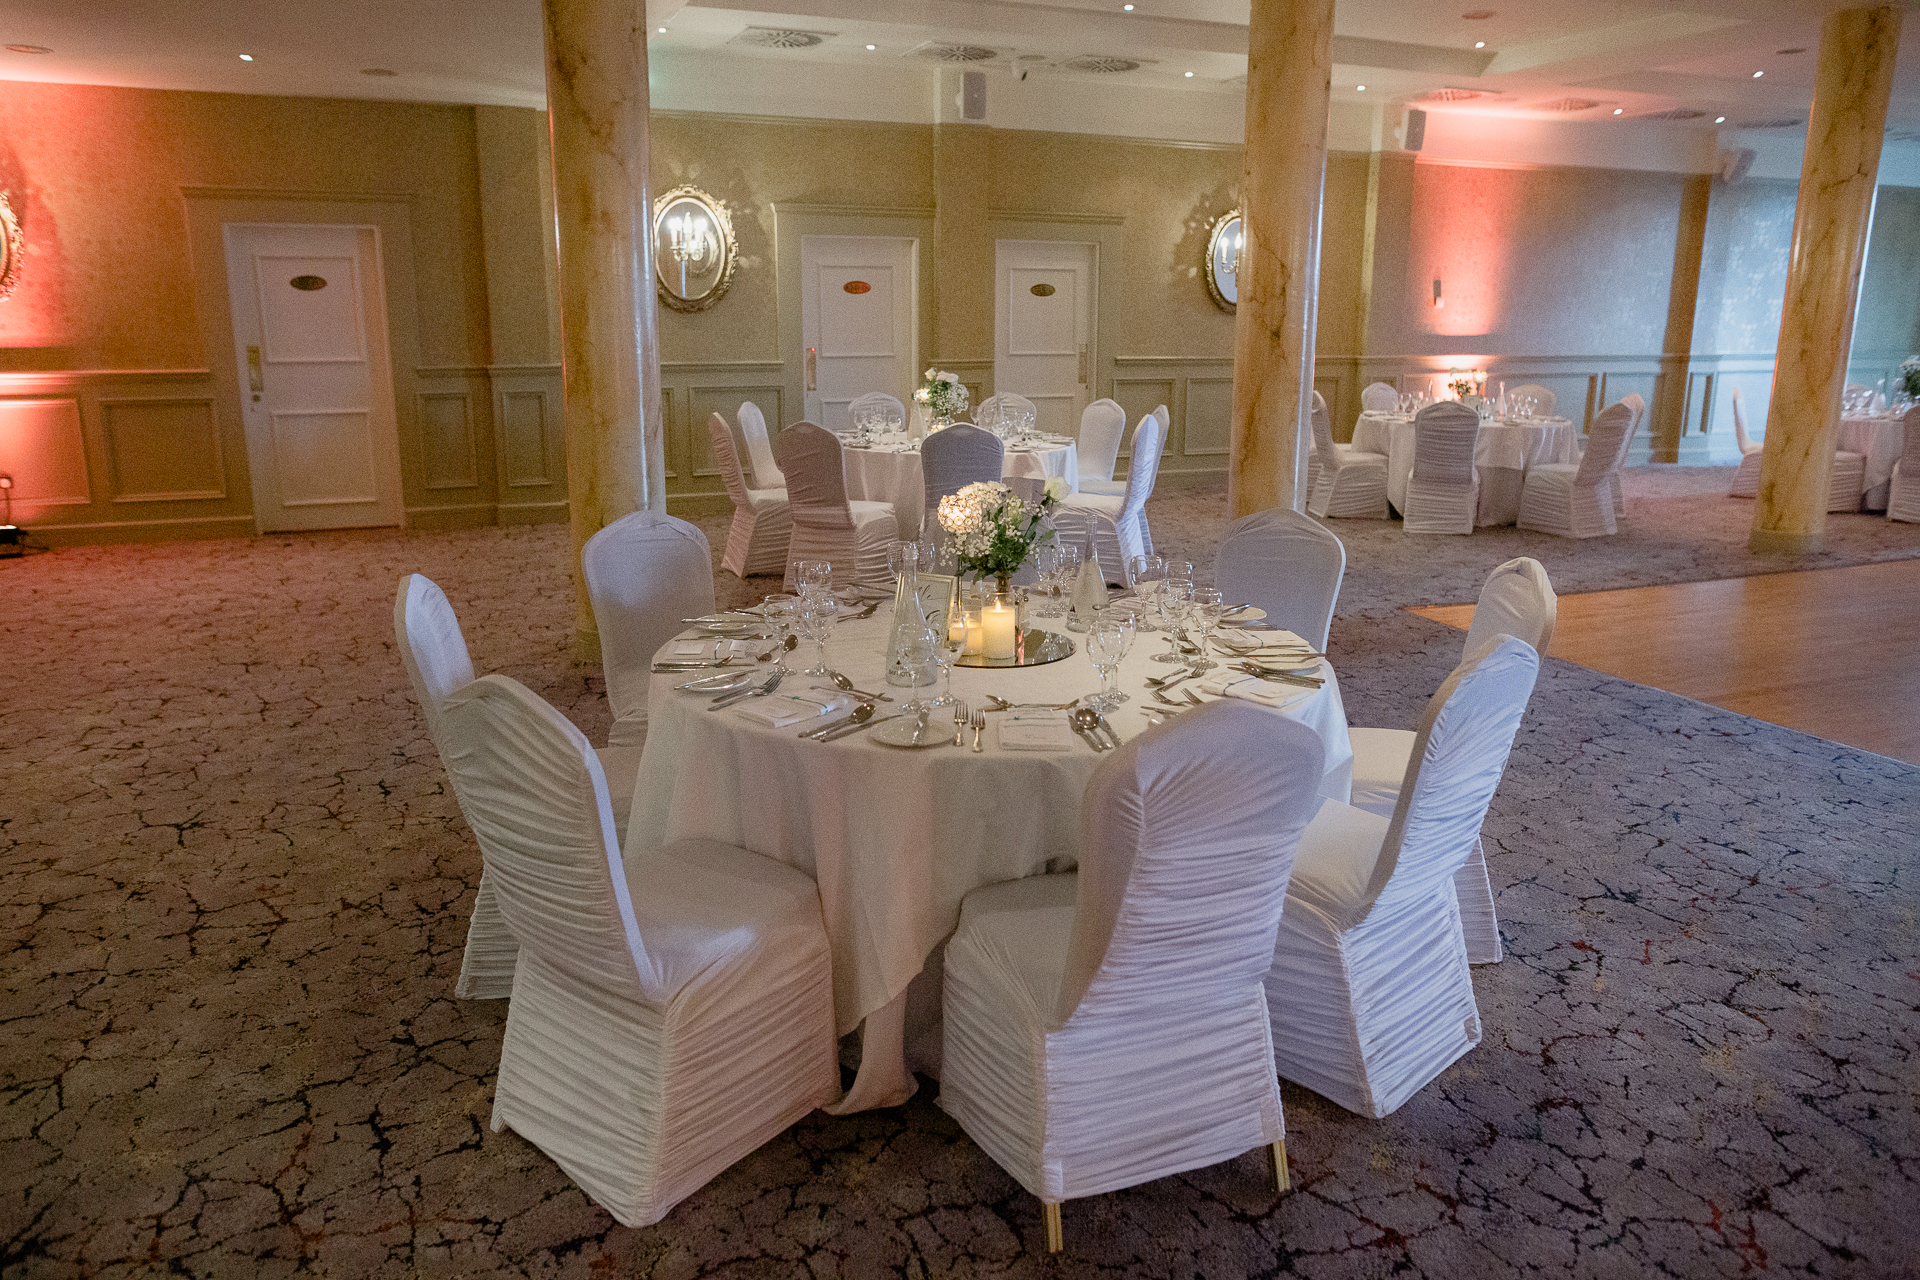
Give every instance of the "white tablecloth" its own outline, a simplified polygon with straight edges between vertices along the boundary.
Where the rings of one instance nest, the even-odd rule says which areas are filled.
[[[1480,476],[1480,492],[1475,525],[1513,524],[1517,519],[1526,469],[1545,463],[1570,463],[1578,461],[1577,436],[1573,423],[1563,418],[1532,421],[1493,420],[1483,423],[1477,437],[1475,460]],[[1388,459],[1388,499],[1395,509],[1403,511],[1407,487],[1413,463],[1415,434],[1413,420],[1403,415],[1363,413],[1356,423],[1352,444],[1359,451],[1385,454]]]
[[[889,502],[894,508],[901,538],[911,540],[918,536],[924,517],[924,481],[918,446],[902,442],[871,447],[847,446],[844,451],[847,488],[849,499]],[[1063,478],[1072,491],[1077,491],[1077,447],[1070,441],[1063,444],[1043,444],[1032,448],[1008,446],[1003,465],[1003,479],[1026,498],[1037,498],[1046,479]]]
[[[998,714],[989,714],[983,754],[950,745],[914,751],[878,744],[864,732],[828,745],[797,738],[806,724],[775,730],[672,687],[688,675],[654,675],[649,694],[649,732],[635,790],[626,846],[632,852],[681,838],[702,837],[737,845],[804,870],[818,882],[833,957],[836,1020],[842,1034],[867,1021],[860,1077],[842,1109],[897,1105],[915,1088],[901,1047],[907,987],[957,925],[963,895],[983,885],[1073,868],[1079,856],[1081,796],[1102,759],[1076,736],[1067,752],[1003,752],[996,743]],[[953,690],[979,708],[989,692],[1017,701],[1065,702],[1099,687],[1079,635],[1073,656],[1051,665],[1022,669],[954,669]],[[1282,712],[1315,728],[1327,748],[1323,794],[1345,801],[1351,795],[1352,753],[1337,679],[1323,661],[1324,684]],[[864,690],[892,692],[897,702],[878,704],[884,714],[907,697],[883,684],[883,651],[889,620],[885,610],[870,620],[841,623],[829,645],[830,664]],[[1108,718],[1123,739],[1145,731],[1151,719],[1136,709],[1147,695],[1142,678],[1168,672],[1148,655],[1165,650],[1165,635],[1142,633],[1115,680],[1131,699]],[[810,663],[811,646],[803,645],[791,662],[795,671]],[[1063,620],[1032,620],[1046,629],[1064,632]],[[806,689],[815,683],[795,673],[786,682]]]
[[[1904,417],[1889,415],[1843,415],[1836,437],[1835,450],[1860,453],[1866,455],[1866,469],[1864,509],[1883,510],[1887,507],[1892,468],[1899,459],[1904,446]]]

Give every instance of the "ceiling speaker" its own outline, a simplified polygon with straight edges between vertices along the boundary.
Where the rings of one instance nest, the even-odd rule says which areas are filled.
[[[969,121],[984,121],[987,115],[986,96],[986,76],[983,71],[963,71],[963,85],[961,101],[963,119]]]

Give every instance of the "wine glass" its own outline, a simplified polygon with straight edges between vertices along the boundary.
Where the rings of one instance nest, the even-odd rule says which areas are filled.
[[[1127,581],[1137,599],[1151,610],[1157,611],[1159,582],[1166,576],[1165,558],[1148,554],[1133,556],[1126,562]],[[1159,630],[1151,614],[1142,620],[1141,630]]]
[[[794,562],[794,579],[801,598],[826,598],[831,594],[832,562],[824,560],[802,560]]]
[[[1183,653],[1184,631],[1193,597],[1194,586],[1190,576],[1169,576],[1160,583],[1160,609],[1166,620],[1170,648],[1166,653],[1153,655],[1153,661],[1167,663],[1183,663],[1186,659]]]
[[[800,673],[808,677],[827,678],[832,674],[827,661],[826,644],[832,633],[839,609],[830,595],[822,594],[814,597],[803,597],[797,614],[803,636],[817,645],[817,660],[814,666]]]
[[[1212,632],[1220,623],[1224,610],[1224,595],[1218,588],[1195,588],[1192,593],[1190,608],[1193,622],[1200,633],[1200,655],[1188,663],[1194,671],[1205,671],[1218,666],[1209,656],[1209,642]]]
[[[957,701],[951,690],[951,674],[953,666],[965,649],[967,635],[966,614],[957,598],[952,601],[946,617],[943,631],[935,624],[939,642],[936,653],[943,680],[943,693],[930,704],[940,706],[954,705]]]
[[[1129,623],[1131,615],[1103,610],[1089,626],[1086,642],[1086,651],[1100,678],[1101,686],[1099,693],[1087,700],[1096,712],[1103,715],[1127,699],[1127,695],[1113,688],[1113,676],[1131,647],[1134,629]]]
[[[786,641],[794,626],[794,612],[800,602],[799,598],[791,594],[779,593],[766,596],[761,609],[775,643],[772,651],[776,669],[785,671]]]
[[[902,621],[899,635],[900,647],[900,670],[905,673],[908,687],[915,690],[902,708],[903,714],[918,716],[937,704],[921,697],[917,690],[933,685],[939,678],[943,646],[947,643],[944,636],[936,635],[936,630],[923,619],[917,622],[907,619]]]

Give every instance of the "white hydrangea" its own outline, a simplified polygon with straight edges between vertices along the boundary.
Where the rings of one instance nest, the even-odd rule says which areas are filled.
[[[1026,506],[1005,484],[994,482],[974,482],[939,500],[937,519],[951,537],[951,545],[957,556],[976,559],[989,553],[1002,526],[1017,528],[1026,518]]]

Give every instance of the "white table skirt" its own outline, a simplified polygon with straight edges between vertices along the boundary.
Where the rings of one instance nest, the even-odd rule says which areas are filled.
[[[1067,752],[1002,752],[996,742],[998,715],[989,715],[983,754],[947,746],[910,751],[874,743],[865,732],[829,745],[797,738],[805,724],[774,730],[673,688],[691,675],[655,675],[651,683],[649,729],[626,840],[629,853],[682,838],[703,837],[739,846],[804,870],[819,886],[833,957],[836,1021],[842,1034],[868,1020],[860,1077],[841,1109],[897,1105],[914,1091],[900,1045],[907,987],[956,926],[964,894],[983,885],[1073,868],[1080,852],[1080,798],[1101,757],[1075,736]],[[1031,669],[955,669],[953,690],[978,708],[991,692],[1015,701],[1063,702],[1098,688],[1080,636],[1074,656]],[[1338,682],[1323,661],[1324,686],[1282,712],[1313,727],[1327,748],[1322,794],[1350,798],[1352,753]],[[841,624],[829,646],[830,664],[866,691],[887,690],[881,670],[888,620],[884,610],[870,620]],[[1143,632],[1115,680],[1131,699],[1108,717],[1124,739],[1146,730],[1143,677],[1168,670],[1148,656],[1165,648],[1164,636]],[[803,645],[790,662],[796,672],[811,661],[811,646]],[[1034,620],[1045,628],[1064,631],[1062,620]],[[804,688],[815,683],[795,674],[787,680]]]
[[[1526,470],[1542,463],[1570,463],[1578,461],[1577,436],[1573,424],[1564,417],[1540,421],[1522,422],[1498,420],[1483,423],[1476,439],[1475,464],[1481,475],[1481,490],[1475,525],[1513,524],[1517,520],[1520,496]],[[1415,432],[1412,419],[1399,415],[1363,413],[1356,424],[1352,444],[1359,451],[1385,454],[1388,459],[1388,499],[1396,510],[1404,511],[1406,491],[1413,464]]]
[[[1904,417],[1894,416],[1847,415],[1842,417],[1836,437],[1835,450],[1865,454],[1866,469],[1864,509],[1883,510],[1887,507],[1892,469],[1904,449]]]
[[[902,539],[917,538],[924,518],[924,480],[918,447],[902,444],[867,448],[848,446],[843,450],[848,496],[852,500],[886,501],[893,506]],[[1046,479],[1063,478],[1071,491],[1077,491],[1077,446],[1070,442],[1031,449],[1008,447],[1003,464],[1003,480],[1027,498],[1037,498]]]

